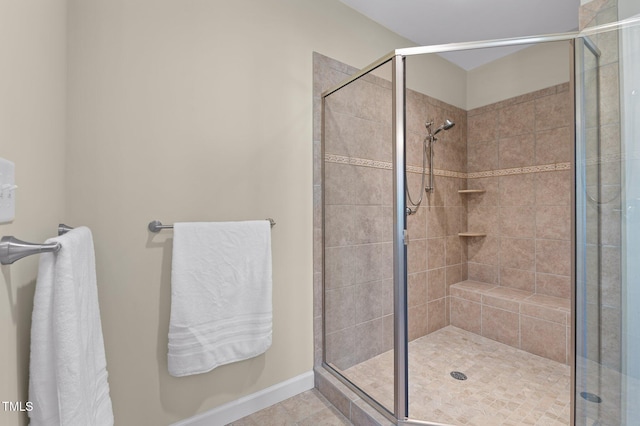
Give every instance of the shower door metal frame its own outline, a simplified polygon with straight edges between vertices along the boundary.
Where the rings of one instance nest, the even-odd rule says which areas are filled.
[[[405,109],[406,81],[405,59],[409,56],[488,48],[535,44],[558,41],[571,41],[573,53],[570,65],[572,78],[576,78],[575,69],[581,65],[575,62],[576,40],[606,30],[617,29],[638,19],[634,19],[590,28],[579,32],[575,32],[472,42],[405,48],[396,50],[380,58],[331,89],[322,94],[323,111],[326,96],[330,95],[386,63],[392,62],[392,127],[393,137],[392,162],[393,184],[393,223],[394,332],[394,413],[390,413],[387,409],[327,363],[323,353],[323,366],[352,390],[368,402],[382,414],[397,424],[408,425],[425,425],[440,426],[441,424],[409,418],[408,371],[408,327],[407,304],[407,247],[405,185],[404,175],[406,167],[406,113]],[[575,358],[576,310],[575,302],[576,266],[576,186],[574,181],[572,192],[572,270],[572,317],[571,330],[573,347],[571,371],[571,425],[575,420]],[[574,92],[576,103],[574,107],[574,118],[580,114],[580,93]],[[574,139],[580,137],[577,128],[574,128]],[[576,169],[575,154],[571,166]]]
[[[408,312],[407,279],[407,260],[406,201],[405,197],[406,149],[406,83],[405,56],[395,55],[392,60],[392,121],[393,143],[392,153],[393,193],[393,256],[394,292],[394,413],[398,419],[408,419]]]

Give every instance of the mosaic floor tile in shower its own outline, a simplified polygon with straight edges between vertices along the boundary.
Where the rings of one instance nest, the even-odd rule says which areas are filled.
[[[568,425],[570,420],[570,367],[488,339],[452,326],[448,326],[424,337],[412,341],[409,345],[409,412],[411,418],[457,425],[497,426],[536,425],[545,426]],[[393,352],[387,352],[348,369],[343,373],[385,406],[392,407],[393,385]],[[467,380],[456,380],[449,374],[453,371],[458,371],[467,375]]]

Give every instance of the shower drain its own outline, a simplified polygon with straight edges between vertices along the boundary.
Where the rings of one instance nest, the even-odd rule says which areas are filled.
[[[452,371],[450,374],[454,379],[459,380],[467,380],[467,376],[463,373],[458,371]]]
[[[581,392],[580,395],[582,398],[590,402],[597,403],[601,403],[602,401],[601,397],[595,394],[588,392]]]

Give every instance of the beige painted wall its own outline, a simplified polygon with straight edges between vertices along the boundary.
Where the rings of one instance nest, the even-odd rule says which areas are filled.
[[[467,71],[448,61],[436,54],[426,54],[406,57],[406,80],[408,88],[414,90],[462,109],[467,109]]]
[[[496,102],[556,85],[568,82],[570,77],[570,68],[571,48],[568,41],[542,43],[532,46],[487,64],[468,71],[467,76],[467,98],[466,103],[467,111]]]
[[[88,225],[94,232],[105,344],[116,422],[123,425],[172,423],[309,371],[313,364],[312,319],[312,51],[316,51],[361,68],[394,48],[410,44],[336,1],[292,0],[215,2],[204,0],[94,0],[69,0],[69,62],[68,223]],[[272,348],[263,356],[219,368],[210,373],[175,379],[167,374],[166,352],[170,297],[171,230],[154,236],[145,229],[149,220],[175,221],[260,219],[270,217],[278,221],[273,231],[274,331]]]
[[[66,0],[17,1],[13,0],[0,0],[0,69],[3,73],[0,81],[0,156],[16,163],[17,202],[15,220],[8,224],[0,224],[0,235],[13,235],[26,241],[41,242],[56,234],[57,224],[64,219],[65,134]],[[0,401],[27,401],[27,389],[31,316],[38,258],[34,256],[1,268],[0,285]],[[22,413],[5,411],[3,406],[0,410],[0,425],[27,425],[26,416]]]
[[[410,56],[406,57],[407,87],[455,106],[469,110],[549,87],[569,82],[569,61],[572,54],[569,41],[542,43],[523,49],[479,67],[466,71],[436,54]]]

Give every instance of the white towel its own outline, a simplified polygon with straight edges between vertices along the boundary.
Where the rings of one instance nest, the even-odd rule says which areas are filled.
[[[171,309],[168,352],[168,369],[170,374],[177,377],[207,372],[221,365],[250,358],[262,354],[270,347],[272,339],[272,277],[270,221],[249,221],[243,222],[195,223],[174,223],[174,239],[173,243]]]
[[[98,301],[93,240],[90,229],[79,227],[61,236],[49,239],[47,243],[59,242],[62,246],[58,253],[44,253],[40,255],[39,270],[34,298],[34,308],[32,318],[29,393],[29,399],[33,404],[33,409],[29,414],[31,426],[112,426],[114,422],[107,378],[106,362]]]

